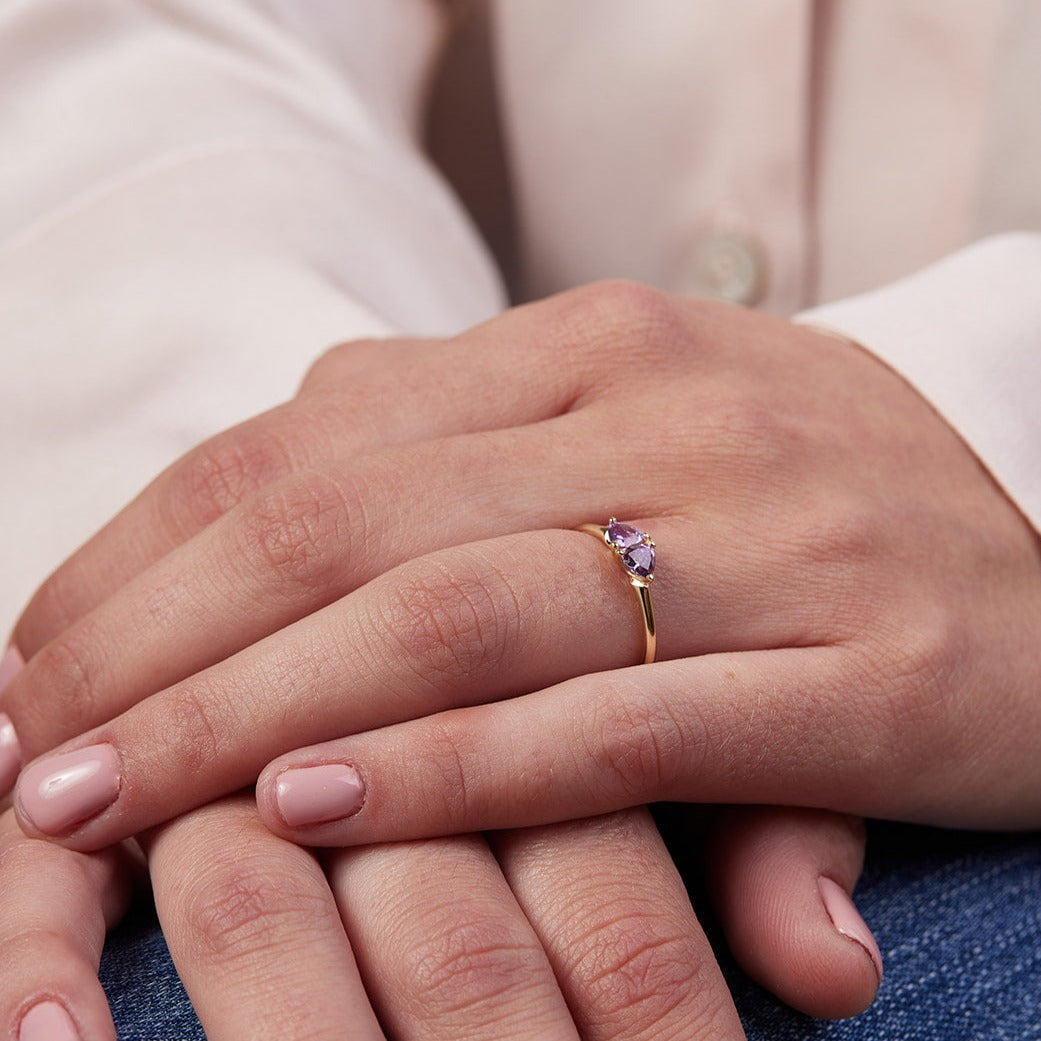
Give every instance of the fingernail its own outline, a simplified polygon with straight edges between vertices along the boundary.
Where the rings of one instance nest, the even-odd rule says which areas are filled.
[[[278,776],[276,784],[276,802],[283,821],[291,828],[330,822],[350,817],[359,811],[364,803],[365,791],[360,775],[353,767],[340,764],[329,764],[319,766],[286,770]]]
[[[880,984],[883,976],[882,959],[880,950],[873,935],[845,890],[833,880],[822,875],[817,881],[821,897],[828,915],[838,932],[860,945],[870,957]]]
[[[0,692],[24,666],[24,660],[16,647],[11,645],[0,660]]]
[[[61,835],[96,815],[114,802],[119,793],[121,781],[121,763],[114,748],[107,744],[98,744],[47,758],[31,765],[23,771],[17,787],[17,798],[24,815],[43,834],[53,836]]]
[[[0,797],[6,795],[14,784],[22,764],[21,748],[12,721],[5,713],[0,712]],[[0,692],[4,689],[7,685],[24,666],[24,661],[18,649],[11,645],[0,660]]]
[[[0,797],[4,796],[13,786],[17,778],[22,762],[21,750],[15,729],[9,717],[4,713],[0,713]]]
[[[57,1002],[48,1000],[39,1003],[31,1008],[22,1019],[18,1034],[18,1041],[80,1041],[80,1035],[72,1019],[66,1009]]]

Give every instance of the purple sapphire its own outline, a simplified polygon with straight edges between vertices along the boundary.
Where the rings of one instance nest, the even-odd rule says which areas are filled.
[[[612,519],[608,526],[606,536],[608,543],[620,551],[625,551],[644,542],[645,534],[632,526]]]
[[[638,577],[649,579],[653,577],[655,562],[655,551],[653,546],[647,543],[641,542],[624,550],[621,555],[622,562],[627,569]]]

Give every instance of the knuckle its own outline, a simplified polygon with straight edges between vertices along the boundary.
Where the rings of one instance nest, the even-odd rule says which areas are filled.
[[[660,363],[663,351],[676,347],[684,347],[691,341],[690,330],[674,300],[669,294],[641,283],[614,279],[599,281],[564,294],[556,299],[556,325],[567,341],[595,351],[601,362],[607,351],[627,364],[641,353],[653,351],[656,359]]]
[[[323,351],[309,366],[301,384],[301,391],[306,390],[338,375],[347,359],[348,353],[352,345],[348,342],[342,342],[334,345]]]
[[[239,549],[245,559],[263,576],[275,575],[277,584],[293,596],[302,589],[310,593],[335,585],[342,569],[342,561],[350,556],[350,511],[344,494],[334,479],[313,471],[264,493],[250,508],[236,536],[241,542]]]
[[[892,612],[882,585],[884,578],[877,561],[889,559],[888,526],[877,505],[858,494],[847,494],[832,488],[826,495],[807,498],[790,517],[776,512],[778,533],[800,580],[810,576],[829,595],[817,597],[808,615],[814,633],[806,638],[827,642],[857,638],[868,624],[875,624],[881,612]]]
[[[299,395],[311,397],[330,391],[336,398],[336,407],[342,419],[342,404],[338,394],[346,383],[356,390],[361,381],[377,394],[384,390],[389,394],[398,389],[416,351],[425,352],[430,348],[427,340],[406,337],[396,337],[389,340],[385,338],[365,338],[339,343],[328,349],[313,362],[301,383]]]
[[[45,645],[30,662],[32,683],[25,692],[25,701],[17,707],[19,736],[24,740],[31,740],[36,731],[54,738],[59,731],[62,735],[81,732],[108,718],[102,691],[105,677],[103,639],[85,619]]]
[[[971,653],[974,634],[955,612],[939,604],[931,614],[920,613],[911,621],[904,615],[875,623],[869,636],[843,645],[840,688],[858,695],[828,709],[834,717],[833,734],[841,727],[847,732],[843,745],[859,749],[857,758],[842,764],[868,794],[865,801],[876,800],[896,816],[909,810],[901,804],[904,798],[928,799],[927,789],[949,786],[953,765],[976,753],[977,729],[966,726],[962,694],[973,687]],[[944,789],[939,800],[948,798]]]
[[[972,631],[953,609],[938,603],[929,612],[921,612],[914,622],[875,639],[883,643],[881,660],[887,662],[881,678],[886,695],[880,699],[886,711],[888,725],[904,745],[916,735],[940,746],[948,755],[958,738],[959,726],[956,709],[959,694],[966,687],[972,643]]]
[[[500,667],[505,649],[513,640],[522,641],[531,604],[507,573],[490,567],[472,566],[471,562],[455,565],[428,558],[396,571],[389,595],[378,602],[370,625],[374,633],[390,634],[397,645],[387,663],[393,668],[405,668],[436,691],[458,683],[470,685],[494,674]]]
[[[43,869],[50,871],[58,860],[75,857],[77,855],[66,853],[64,858],[59,854],[52,853],[45,842],[16,833],[0,843],[0,871],[8,879],[33,878]]]
[[[46,910],[40,903],[40,894],[60,895],[62,900],[89,908],[96,899],[98,888],[98,873],[95,859],[54,845],[43,840],[31,839],[19,834],[11,836],[0,843],[0,891],[6,890],[12,894],[22,891],[22,900],[18,905],[18,914],[26,913],[34,905]],[[19,885],[33,879],[34,894],[27,900]],[[82,920],[90,922],[90,915],[85,915]],[[42,888],[35,889],[38,880]]]
[[[259,431],[237,430],[216,437],[194,449],[174,468],[166,493],[162,512],[179,535],[191,534],[215,521],[286,469],[286,449],[273,437]]]
[[[65,630],[79,618],[88,604],[89,590],[93,585],[76,572],[75,557],[48,577],[33,596],[23,616],[18,623],[15,642],[27,653],[46,643]]]
[[[536,987],[541,978],[542,963],[539,949],[533,942],[519,935],[517,929],[500,914],[472,903],[460,913],[458,904],[416,917],[414,932],[404,944],[401,968],[408,988],[425,1014],[437,1017],[469,1011],[476,1012],[507,997],[514,999]]]
[[[778,474],[789,471],[806,438],[798,424],[750,391],[741,390],[730,393],[722,393],[713,399],[701,402],[697,418],[699,452],[727,467],[734,477],[769,478],[769,484],[765,480],[745,485],[759,495],[762,488],[777,484]]]
[[[814,499],[805,505],[799,527],[804,536],[799,548],[808,565],[848,568],[877,560],[885,551],[887,520],[892,522],[887,504],[882,504],[874,497],[861,494],[845,494],[833,487],[829,487],[827,493]]]
[[[707,968],[695,945],[672,924],[651,912],[638,913],[628,910],[598,922],[574,943],[573,949],[578,976],[600,1016],[609,1020],[624,1020],[631,1031],[634,1020],[650,1025],[661,1022],[678,1007],[697,996],[699,1005],[707,999],[699,983]]]
[[[212,772],[214,764],[232,760],[241,754],[241,750],[235,745],[233,720],[227,718],[226,702],[219,691],[210,688],[198,677],[167,690],[156,707],[161,716],[161,728],[164,762],[177,764],[183,776],[201,778]]]
[[[30,877],[38,870],[41,863],[46,857],[41,858],[41,840],[30,839],[17,831],[0,842],[0,871],[6,873],[8,877]]]
[[[222,857],[214,861],[194,860],[203,867],[181,887],[180,908],[191,941],[200,954],[217,960],[247,956],[285,941],[288,935],[308,935],[324,921],[331,909],[320,890],[270,856],[255,855],[233,860]]]
[[[938,604],[923,618],[919,620],[909,638],[905,654],[898,661],[898,677],[901,687],[912,693],[919,691],[936,695],[930,701],[946,701],[944,695],[962,688],[968,670],[971,642],[971,626],[965,624],[960,613],[942,604]]]
[[[55,928],[33,925],[16,929],[0,941],[0,980],[8,981],[26,977],[26,966],[49,966],[60,975],[71,975],[70,970],[75,965],[85,976],[94,974],[84,964],[84,958],[77,945],[72,938]]]
[[[692,758],[687,754],[691,744],[688,729],[679,718],[665,695],[624,690],[592,702],[587,721],[582,731],[585,755],[592,761],[597,782],[610,784],[618,796],[630,803],[643,803],[666,795],[678,777],[681,765]]]
[[[309,391],[330,381],[338,381],[346,375],[357,371],[360,362],[371,358],[374,353],[383,357],[388,349],[385,341],[366,339],[336,343],[318,356],[308,369],[301,385],[301,392]]]
[[[579,291],[579,297],[587,310],[601,322],[608,326],[626,330],[629,336],[635,336],[648,330],[659,330],[663,327],[671,327],[676,317],[676,309],[673,301],[667,293],[642,283],[619,279],[610,279],[596,282]]]
[[[422,744],[425,760],[436,772],[440,783],[430,786],[429,791],[432,798],[429,808],[431,818],[463,827],[470,818],[470,801],[467,794],[471,779],[467,761],[460,748],[454,726],[447,725],[437,715],[426,717],[422,722]]]

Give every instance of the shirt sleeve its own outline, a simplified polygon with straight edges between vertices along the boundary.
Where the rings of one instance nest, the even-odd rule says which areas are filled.
[[[333,342],[371,334],[449,334],[497,312],[505,302],[494,265],[463,210],[421,151],[424,88],[442,36],[440,6],[429,0],[162,0],[142,4],[119,0],[35,0],[0,6],[0,343],[5,370],[0,385],[0,470],[5,506],[5,567],[0,599],[0,623],[10,618],[44,574],[170,460],[204,437],[290,396],[310,361]]]
[[[985,239],[887,287],[803,312],[796,320],[834,329],[867,347],[910,381],[957,430],[1036,529],[1041,530],[1041,246],[1041,233],[1008,233]]]

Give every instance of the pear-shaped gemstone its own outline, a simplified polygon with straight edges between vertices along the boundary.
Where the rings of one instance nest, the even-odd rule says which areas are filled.
[[[607,541],[617,549],[624,551],[643,542],[645,538],[645,534],[631,525],[612,520],[607,529]]]
[[[622,562],[629,571],[641,578],[649,579],[653,577],[655,562],[655,549],[649,543],[641,542],[624,550],[621,555]]]

